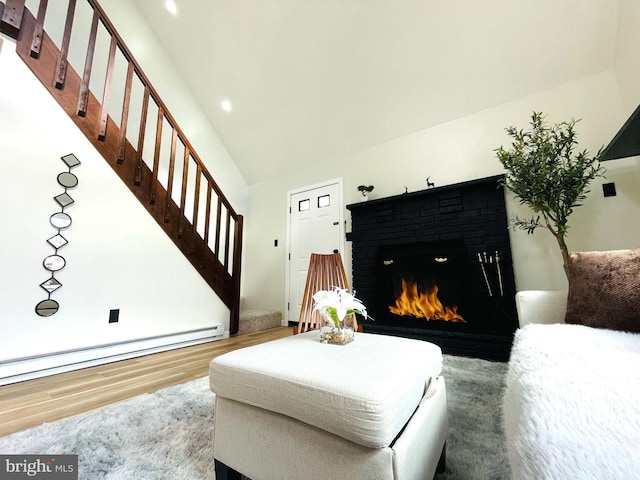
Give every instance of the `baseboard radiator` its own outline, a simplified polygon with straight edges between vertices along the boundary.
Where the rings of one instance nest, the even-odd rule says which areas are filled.
[[[45,355],[22,358],[7,361],[0,363],[0,386],[61,373],[165,351],[227,338],[229,334],[221,323],[211,327],[173,334],[135,340],[114,344],[103,345],[82,349],[58,352]]]

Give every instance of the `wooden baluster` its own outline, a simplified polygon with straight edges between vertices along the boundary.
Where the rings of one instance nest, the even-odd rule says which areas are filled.
[[[222,205],[222,201],[219,194],[218,196],[217,209],[216,218],[216,222],[215,245],[215,253],[217,258],[220,250],[220,245],[221,223]]]
[[[85,117],[88,101],[90,85],[90,80],[95,49],[99,16],[98,12],[94,11],[86,55],[83,77],[78,100],[77,113],[80,117]]]
[[[232,306],[230,309],[230,330],[232,334],[237,333],[239,324],[240,290],[242,254],[242,244],[243,218],[241,215],[237,215],[235,219],[234,242],[233,264],[232,281],[232,285],[233,291],[231,299],[232,299]]]
[[[68,63],[68,59],[67,59],[73,22],[73,18],[76,4],[76,0],[69,0],[63,36],[62,46],[60,48],[60,55],[57,63],[55,79],[55,88],[62,89],[64,85]]]
[[[153,205],[156,203],[156,183],[158,178],[159,162],[161,149],[164,114],[162,107],[158,104],[158,111],[156,129],[156,133],[153,165],[152,174],[152,178],[149,186],[150,204]]]
[[[180,213],[180,222],[178,230],[178,237],[182,238],[184,231],[184,220],[186,201],[186,196],[188,176],[189,165],[190,151],[189,147],[185,144],[185,149],[183,163],[183,170],[181,190]]]
[[[117,160],[117,164],[121,164],[124,162],[126,146],[127,141],[126,136],[130,105],[134,68],[134,64],[129,61],[128,66],[124,94],[118,142],[119,148],[119,154]]]
[[[46,11],[48,4],[48,0],[40,0],[34,31],[30,53],[30,56],[34,58],[39,58],[40,53],[42,44],[43,32],[43,28]]]
[[[102,141],[105,139],[108,120],[108,110],[111,85],[113,76],[117,43],[117,38],[113,35],[111,38],[108,61],[101,108],[98,140]]]
[[[174,175],[175,159],[177,139],[177,129],[173,127],[172,133],[171,148],[170,152],[169,165],[168,180],[166,197],[165,201],[164,222],[169,224],[170,218],[170,204],[172,195],[173,187]]]
[[[228,272],[229,259],[230,243],[230,212],[228,208],[226,210],[226,216],[225,239],[225,243],[224,260],[223,265]]]
[[[148,85],[145,85],[145,88],[143,96],[143,101],[140,126],[138,138],[138,143],[136,163],[134,181],[134,185],[139,186],[141,185],[141,177],[143,158],[144,138],[145,140],[146,127],[148,112],[148,107],[150,92]]]
[[[4,11],[1,11],[0,28],[0,32],[4,33],[16,40],[17,38],[21,27],[24,9],[25,0],[6,0],[4,7]]]
[[[195,242],[197,232],[197,228],[199,209],[200,188],[201,178],[202,172],[200,163],[196,163],[196,178],[195,183],[194,202],[193,211],[191,249],[191,253],[196,253]]]
[[[210,184],[208,181],[207,188],[206,208],[205,217],[205,227],[204,238],[204,242],[208,247],[209,233],[210,227],[211,209],[211,205],[212,189]]]

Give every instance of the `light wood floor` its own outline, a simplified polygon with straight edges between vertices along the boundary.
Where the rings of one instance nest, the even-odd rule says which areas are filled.
[[[207,376],[210,361],[216,356],[241,348],[292,335],[292,327],[277,328],[169,351],[37,379],[0,387],[0,437],[4,436],[48,422],[87,412],[146,393],[150,393],[162,388]]]

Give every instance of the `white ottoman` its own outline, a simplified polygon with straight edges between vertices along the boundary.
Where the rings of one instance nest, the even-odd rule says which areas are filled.
[[[444,468],[444,448],[448,427],[445,384],[441,376],[442,354],[438,346],[422,341],[381,335],[359,333],[351,344],[343,345],[328,345],[319,343],[319,332],[313,331],[224,354],[210,364],[210,388],[216,394],[214,446],[217,480],[231,478],[239,472],[253,480],[268,479],[326,479],[335,478],[372,479],[419,479],[432,478],[438,466]]]

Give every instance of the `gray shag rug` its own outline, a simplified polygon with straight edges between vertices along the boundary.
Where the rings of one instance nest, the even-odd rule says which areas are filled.
[[[502,420],[502,400],[505,387],[505,378],[507,370],[507,363],[490,361],[445,355],[443,373],[447,388],[449,423],[449,434],[447,442],[447,465],[444,473],[435,475],[437,480],[493,480],[508,479],[512,476],[507,457],[507,452]]]
[[[158,480],[163,479],[202,480],[214,478],[212,447],[214,398],[208,387],[207,377],[109,406],[97,411],[73,417],[0,438],[0,454],[79,454],[79,479],[140,480]],[[447,467],[445,472],[435,476],[437,480],[506,479],[510,477],[501,417],[501,404],[507,364],[445,355],[443,374],[447,385],[450,430],[447,445]]]

